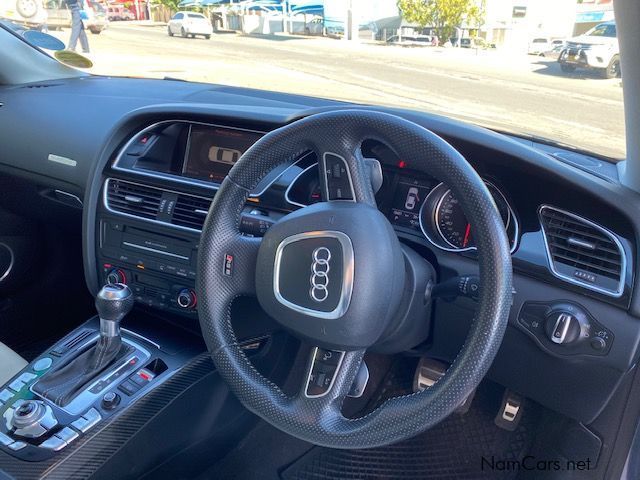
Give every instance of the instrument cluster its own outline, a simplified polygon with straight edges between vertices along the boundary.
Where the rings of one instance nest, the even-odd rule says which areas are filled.
[[[396,166],[383,165],[383,185],[376,195],[378,206],[396,228],[405,231],[423,236],[432,244],[442,250],[460,252],[476,250],[473,227],[468,221],[457,197],[444,183],[420,173],[407,170],[401,162]],[[316,164],[309,167],[294,180],[289,189],[287,198],[289,202],[297,206],[305,206],[320,201],[319,184]],[[516,250],[519,234],[519,222],[514,210],[504,194],[493,182],[485,179],[486,185],[503,220],[512,251]]]

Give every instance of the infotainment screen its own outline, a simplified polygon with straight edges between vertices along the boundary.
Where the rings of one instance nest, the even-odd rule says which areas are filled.
[[[193,124],[191,128],[185,161],[182,174],[186,176],[218,183],[222,182],[231,168],[244,152],[260,138],[262,134],[249,131]]]

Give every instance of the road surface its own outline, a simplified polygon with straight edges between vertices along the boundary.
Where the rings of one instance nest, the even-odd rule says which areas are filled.
[[[109,28],[100,35],[89,34],[94,73],[161,78],[165,76],[190,80],[304,94],[370,104],[381,104],[434,112],[497,129],[541,136],[608,156],[621,158],[625,155],[622,89],[620,79],[604,80],[589,72],[561,73],[558,63],[543,58],[497,51],[479,51],[422,47],[411,48],[363,43],[357,44],[336,39],[281,36],[249,36],[230,33],[214,34],[211,40],[168,37],[166,27],[112,22]],[[67,30],[54,33],[66,42],[69,33]]]

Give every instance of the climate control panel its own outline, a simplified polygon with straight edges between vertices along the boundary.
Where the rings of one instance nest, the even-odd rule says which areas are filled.
[[[194,286],[190,282],[178,283],[171,279],[150,275],[142,270],[135,270],[110,263],[102,263],[103,283],[107,284],[120,283],[127,284],[132,290],[136,303],[143,306],[171,311],[184,315],[193,316],[197,315],[197,297]]]
[[[536,340],[544,348],[555,354],[564,355],[606,355],[611,348],[614,338],[613,333],[601,324],[582,306],[569,302],[556,301],[558,302],[527,302],[523,304],[518,316],[518,325]]]

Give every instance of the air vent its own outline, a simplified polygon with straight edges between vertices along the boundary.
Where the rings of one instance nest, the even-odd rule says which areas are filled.
[[[147,219],[155,220],[158,214],[161,203],[163,192],[162,190],[134,183],[118,180],[110,179],[107,181],[106,194],[106,201],[107,207],[113,211]]]
[[[201,231],[211,203],[210,199],[183,194],[179,194],[175,205],[171,222],[172,224]]]
[[[623,247],[613,233],[594,223],[576,215],[544,205],[540,210],[540,218],[544,233],[551,271],[558,277],[568,281],[608,295],[618,296],[622,294],[624,286],[625,265],[626,261]]]

